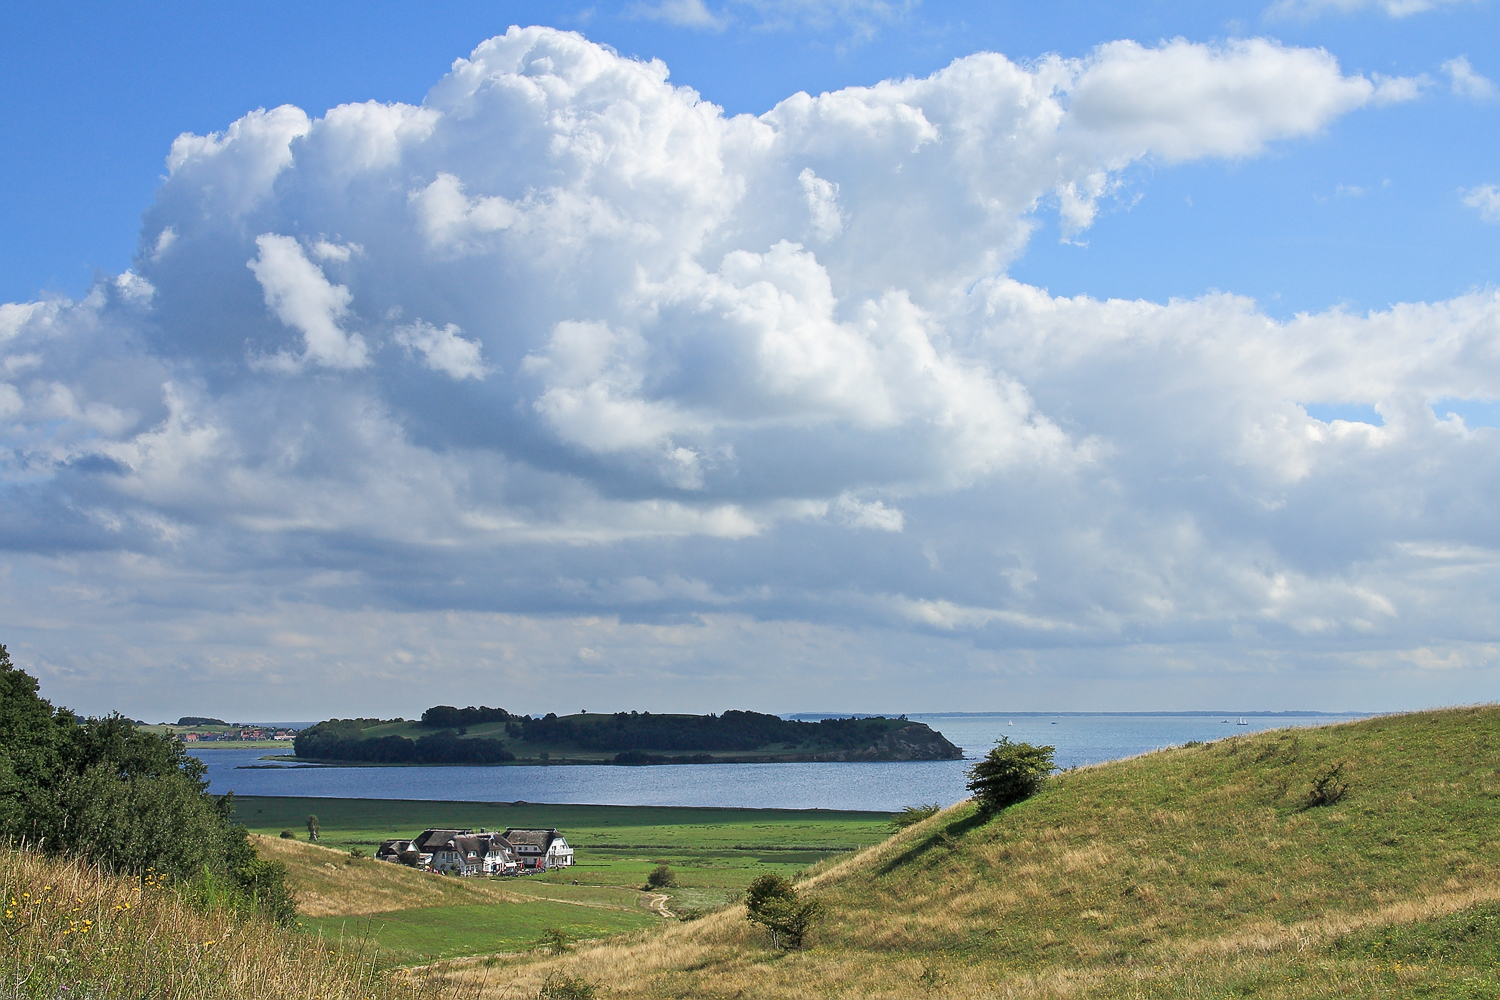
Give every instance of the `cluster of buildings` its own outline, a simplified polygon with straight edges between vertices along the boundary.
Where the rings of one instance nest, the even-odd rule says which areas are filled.
[[[497,875],[516,875],[570,866],[574,863],[574,852],[557,829],[535,829],[509,828],[504,833],[453,829],[428,829],[412,840],[385,840],[375,854],[376,859],[403,864],[423,870],[462,876]]]
[[[268,740],[291,741],[295,739],[296,730],[288,729],[274,729],[266,727],[244,727],[236,730],[232,729],[222,732],[195,732],[191,731],[179,734],[183,742],[198,742]]]

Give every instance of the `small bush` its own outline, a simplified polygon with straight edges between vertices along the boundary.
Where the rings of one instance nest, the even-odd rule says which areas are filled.
[[[1308,809],[1335,804],[1344,798],[1348,790],[1348,783],[1342,780],[1344,762],[1339,762],[1324,769],[1315,779],[1303,803],[1303,809]]]
[[[967,788],[976,796],[981,812],[993,812],[1034,795],[1055,768],[1053,757],[1055,746],[1036,746],[1026,743],[1011,743],[1007,737],[1002,737],[988,754],[969,769]]]
[[[674,887],[676,883],[676,875],[669,865],[660,864],[647,875],[647,884],[649,888],[656,889]]]
[[[295,840],[296,836],[294,832],[288,829],[285,829],[280,832],[280,838],[283,839]]]
[[[350,859],[357,860],[365,858],[367,855],[363,849],[358,847],[354,847],[349,850]]]
[[[568,932],[560,928],[546,928],[537,942],[538,949],[555,955],[564,953],[572,948],[571,937]]]
[[[942,807],[937,803],[908,806],[891,817],[890,824],[893,831],[903,830],[934,816]]]
[[[766,927],[771,934],[773,947],[790,949],[802,947],[806,935],[823,908],[818,901],[802,899],[790,881],[776,874],[765,874],[754,880],[747,890],[747,919]]]
[[[538,994],[538,1000],[595,1000],[598,994],[597,986],[584,978],[554,974],[545,981]]]

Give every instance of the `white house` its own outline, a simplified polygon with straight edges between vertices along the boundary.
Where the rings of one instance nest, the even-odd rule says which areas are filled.
[[[383,847],[376,857],[387,857],[391,860],[406,861],[414,856],[417,867],[437,872],[459,875],[487,875],[512,873],[518,868],[517,856],[507,839],[496,833],[474,833],[468,830],[430,829],[425,831],[404,850],[399,847],[387,853]]]
[[[510,828],[505,831],[504,838],[511,846],[522,869],[545,869],[571,866],[574,862],[574,852],[557,829],[532,829]]]

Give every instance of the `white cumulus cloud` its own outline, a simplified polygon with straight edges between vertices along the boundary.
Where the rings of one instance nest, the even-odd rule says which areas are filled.
[[[350,711],[330,635],[362,658],[386,624],[430,662],[486,662],[507,685],[539,662],[566,673],[591,649],[600,693],[698,690],[684,678],[745,676],[757,649],[781,650],[818,684],[864,662],[940,662],[921,690],[954,692],[1005,671],[1154,671],[1173,656],[1244,671],[1410,670],[1449,661],[1455,692],[1490,661],[1473,636],[1494,631],[1500,551],[1489,503],[1500,483],[1492,431],[1435,415],[1434,401],[1500,397],[1500,300],[1490,291],[1359,315],[1336,308],[1279,321],[1231,293],[1164,302],[1055,296],[1007,276],[1046,212],[1080,238],[1132,165],[1254,158],[1279,143],[1313,140],[1343,115],[1421,93],[1422,80],[1345,74],[1331,53],[1269,41],[1109,43],[1078,59],[975,53],[926,76],[785,99],[760,115],[727,115],[654,62],[627,58],[571,32],[515,27],[460,58],[419,105],[363,102],[313,116],[290,106],[252,112],[212,135],[177,138],[130,272],[103,279],[84,298],[0,304],[0,540],[8,561],[0,585],[18,616],[116,647],[160,651],[162,670],[222,647],[238,670],[339,713]],[[899,6],[738,4],[700,8],[710,16],[900,18]],[[1368,407],[1384,424],[1311,419],[1303,403]],[[58,654],[59,676],[100,677],[82,647]],[[1496,214],[1493,188],[1463,194],[1480,214]],[[410,711],[369,686],[367,711]]]

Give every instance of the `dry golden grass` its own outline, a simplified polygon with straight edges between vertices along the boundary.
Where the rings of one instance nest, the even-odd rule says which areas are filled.
[[[527,898],[508,891],[503,884],[484,879],[447,877],[369,858],[355,859],[347,852],[300,841],[252,835],[252,839],[261,855],[287,864],[289,880],[296,894],[299,913],[308,917],[355,916],[426,907],[523,901]]]
[[[851,858],[810,871],[801,888],[824,901],[826,915],[806,952],[777,953],[736,907],[692,923],[606,942],[565,956],[455,968],[459,982],[488,977],[487,996],[528,997],[554,972],[605,984],[616,997],[868,998],[1263,997],[1385,996],[1500,997],[1500,934],[1491,929],[1420,961],[1393,959],[1370,936],[1459,919],[1500,899],[1500,710],[1488,707],[1379,719],[1337,727],[1236,737],[1215,744],[1166,751],[1060,775],[1037,797],[985,821],[962,803]],[[1334,807],[1302,808],[1316,775],[1341,760],[1351,784],[1348,797]]]
[[[398,1000],[461,995],[438,977],[384,976],[366,964],[358,948],[336,949],[320,938],[274,927],[257,917],[223,911],[205,912],[184,903],[171,889],[152,878],[137,880],[105,875],[78,862],[63,861],[20,850],[5,850],[0,857],[0,892],[3,896],[4,968],[0,995],[9,998],[192,998],[196,1000],[243,1000],[247,997],[275,997],[284,1000]]]

